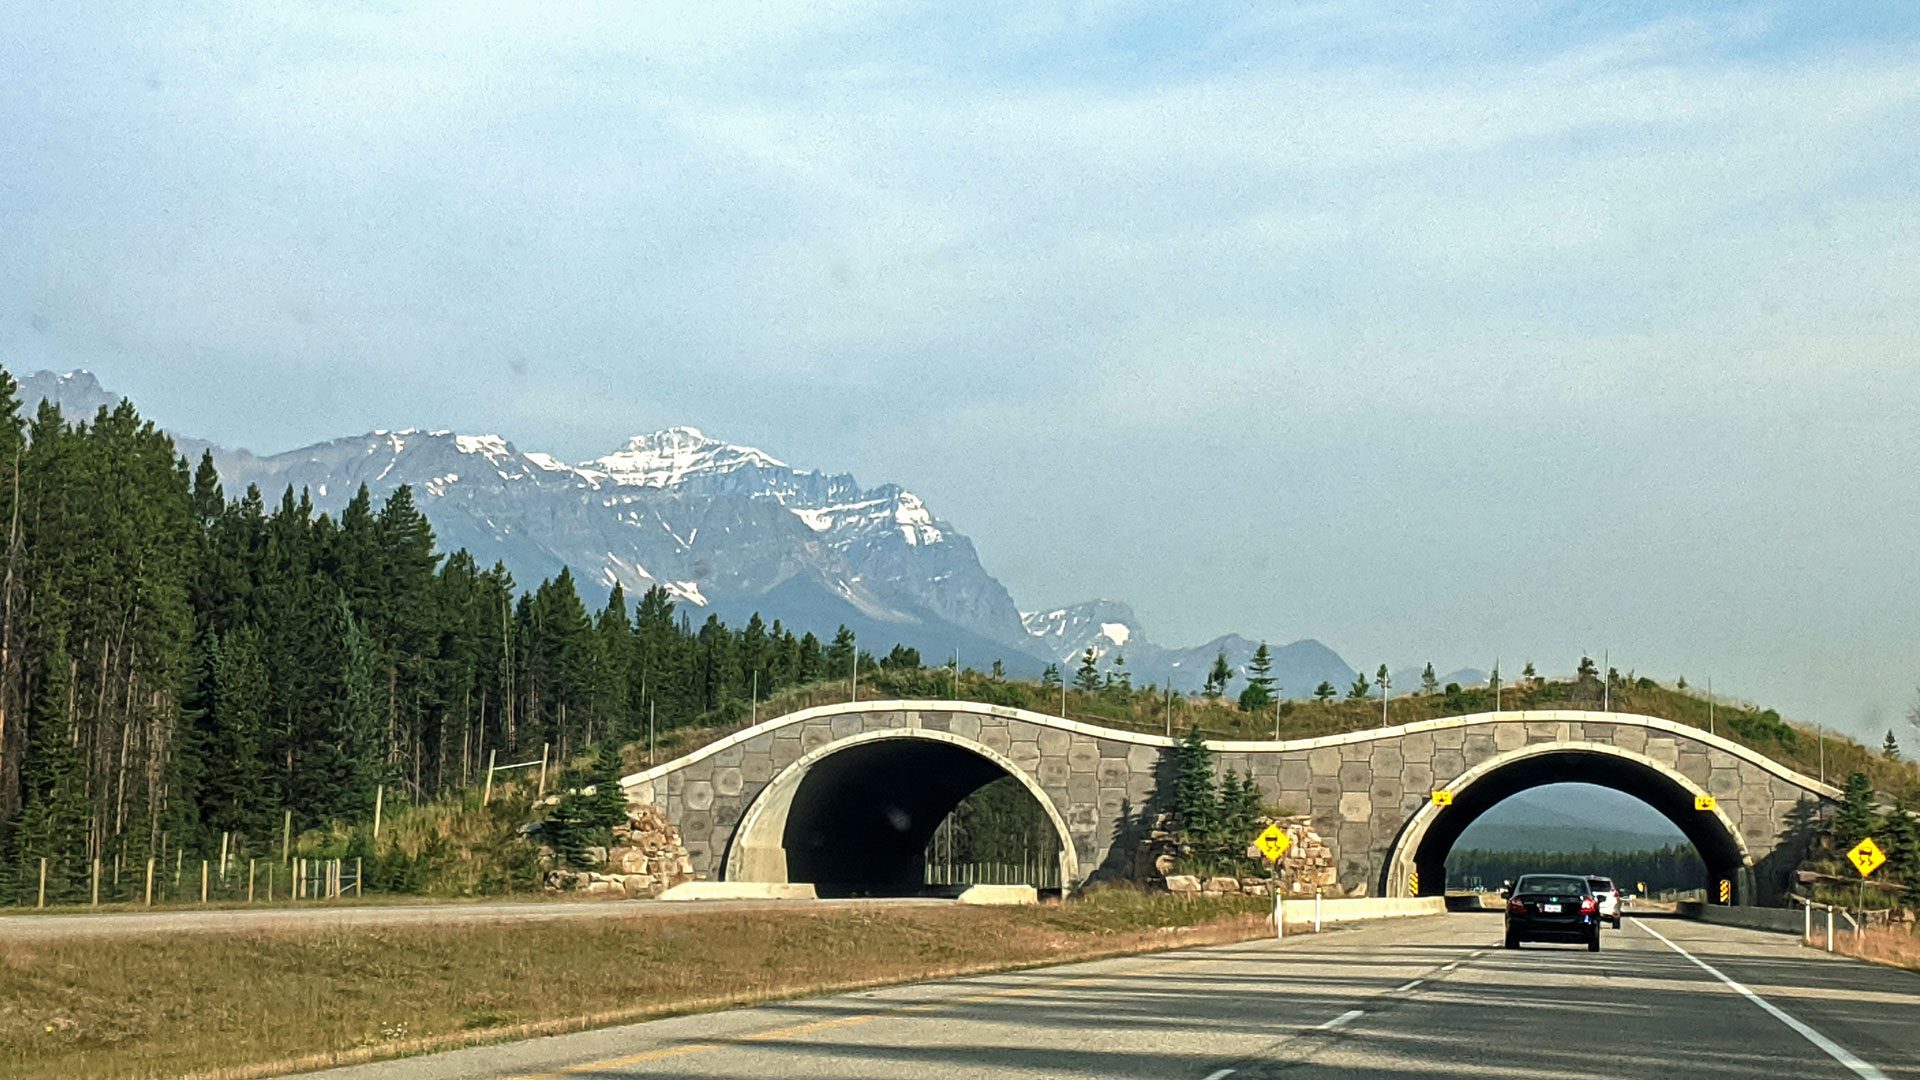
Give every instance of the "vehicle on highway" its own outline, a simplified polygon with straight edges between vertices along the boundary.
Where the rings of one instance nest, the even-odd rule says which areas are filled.
[[[1586,877],[1572,874],[1531,874],[1522,876],[1509,890],[1505,890],[1505,947],[1514,950],[1526,941],[1553,941],[1584,942],[1590,952],[1600,950],[1600,926],[1597,901]]]
[[[1614,929],[1621,929],[1625,899],[1615,883],[1610,878],[1589,875],[1587,879],[1588,884],[1595,897],[1597,905],[1597,912],[1602,921],[1611,923]]]

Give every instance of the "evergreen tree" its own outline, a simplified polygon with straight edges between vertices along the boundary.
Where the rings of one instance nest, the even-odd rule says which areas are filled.
[[[1330,704],[1331,700],[1336,696],[1337,690],[1331,682],[1323,680],[1315,689],[1314,695],[1323,705]]]
[[[1371,691],[1371,685],[1365,673],[1356,673],[1355,681],[1349,687],[1347,696],[1348,700],[1358,700],[1367,698]]]
[[[1538,682],[1535,666],[1530,660],[1523,666],[1522,677],[1530,683]]]
[[[1580,660],[1576,673],[1578,681],[1584,682],[1591,681],[1597,681],[1598,675],[1598,668],[1596,664],[1590,657],[1583,655]]]
[[[1173,812],[1196,851],[1210,851],[1215,841],[1219,822],[1219,809],[1211,757],[1197,726],[1192,726],[1174,750],[1175,786]]]
[[[1041,679],[1042,687],[1051,690],[1058,690],[1061,685],[1061,672],[1058,664],[1050,663],[1044,667]]]
[[[1124,696],[1130,694],[1132,690],[1131,675],[1127,668],[1126,661],[1123,653],[1116,652],[1115,656],[1108,675],[1108,685],[1120,695]]]
[[[1900,759],[1900,750],[1894,731],[1890,727],[1886,733],[1882,746],[1882,756],[1887,760],[1892,761]]]
[[[1871,833],[1877,818],[1870,779],[1863,773],[1856,772],[1849,775],[1844,786],[1842,800],[1832,822],[1833,841],[1841,852],[1848,851]]]
[[[42,668],[40,684],[33,703],[31,745],[23,773],[26,792],[20,832],[22,872],[37,875],[39,858],[48,859],[50,894],[64,900],[84,877],[79,866],[86,860],[89,817],[84,760],[74,743],[77,688],[74,682],[75,664],[62,637],[57,637]]]
[[[1377,670],[1374,681],[1376,685],[1380,690],[1384,699],[1387,695],[1392,685],[1391,677],[1386,664],[1382,663]]]
[[[851,677],[856,659],[856,639],[852,631],[843,624],[838,629],[832,643],[827,647],[825,656],[827,672],[826,677],[833,679]]]
[[[1874,831],[1887,858],[1889,875],[1906,884],[1904,901],[1910,903],[1920,896],[1920,825],[1903,802],[1889,808]]]
[[[1276,680],[1272,674],[1272,658],[1267,643],[1262,641],[1251,658],[1247,671],[1247,684],[1240,694],[1238,703],[1241,709],[1251,712],[1258,712],[1269,708],[1275,701]]]
[[[1098,668],[1098,655],[1094,647],[1088,647],[1083,654],[1081,663],[1076,672],[1074,683],[1076,688],[1089,693],[1097,691],[1103,686],[1103,680]]]
[[[1439,693],[1439,686],[1434,668],[1430,661],[1425,664],[1421,679],[1421,694],[1429,696]]]
[[[1225,650],[1220,649],[1206,679],[1202,694],[1209,700],[1219,700],[1226,692],[1228,683],[1233,676],[1233,670],[1228,662]]]
[[[991,663],[990,674],[991,680],[995,682],[1003,682],[1007,679],[1006,670],[1003,660],[997,658]]]

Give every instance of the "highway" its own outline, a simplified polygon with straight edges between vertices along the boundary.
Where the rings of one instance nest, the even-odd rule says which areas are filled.
[[[1500,948],[1497,914],[1458,914],[1380,923],[1289,939],[1127,958],[690,1016],[312,1074],[335,1080],[559,1079],[640,1077],[937,1080],[1085,1077],[1202,1080],[1319,1077],[1747,1080],[1754,1077],[1920,1079],[1920,976],[1801,949],[1793,938],[1664,918],[1631,919],[1593,955],[1578,946],[1535,945],[1513,953]]]

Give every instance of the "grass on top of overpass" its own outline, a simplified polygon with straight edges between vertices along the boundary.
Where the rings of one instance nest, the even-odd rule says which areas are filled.
[[[74,1078],[201,1075],[228,1078],[258,1076],[849,989],[1264,936],[1270,901],[1244,897],[1188,899],[1113,889],[1034,909],[939,906],[670,912],[583,921],[271,930],[0,943],[0,1075]]]

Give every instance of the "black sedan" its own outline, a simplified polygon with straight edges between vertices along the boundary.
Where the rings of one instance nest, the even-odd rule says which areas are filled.
[[[1505,925],[1505,946],[1513,950],[1526,941],[1551,941],[1584,942],[1590,951],[1600,951],[1600,927],[1597,900],[1584,876],[1535,874],[1524,876],[1506,892]]]

